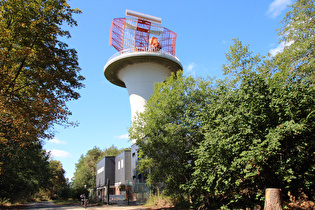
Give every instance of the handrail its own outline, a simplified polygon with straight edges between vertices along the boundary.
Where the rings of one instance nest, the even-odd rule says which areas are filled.
[[[170,53],[166,51],[162,50],[154,51],[152,49],[141,47],[143,48],[137,47],[138,48],[134,47],[136,48],[131,48],[125,49],[116,53],[109,58],[108,61],[108,62],[116,57],[121,56],[119,55],[125,54],[139,52],[145,52],[160,53],[169,55],[177,59],[179,59],[175,56],[174,56]]]

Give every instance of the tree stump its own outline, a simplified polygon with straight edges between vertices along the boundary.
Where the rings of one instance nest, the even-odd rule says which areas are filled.
[[[264,210],[281,210],[282,208],[281,190],[276,188],[267,188],[265,194],[265,203]]]

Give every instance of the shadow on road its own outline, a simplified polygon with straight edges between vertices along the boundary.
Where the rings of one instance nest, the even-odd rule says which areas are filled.
[[[73,204],[57,205],[53,203],[55,202],[49,201],[44,201],[42,202],[36,202],[20,205],[11,206],[7,207],[0,207],[0,209],[5,209],[12,210],[17,209],[15,210],[22,209],[58,209],[63,208],[69,206],[75,207],[74,206],[80,207],[80,204]]]
[[[61,205],[57,204],[53,204],[55,203],[51,201],[46,201],[44,202],[37,202],[14,206],[1,208],[0,206],[0,209],[5,209],[12,210],[17,209],[15,210],[25,209],[32,210],[30,209],[36,210],[40,210],[38,209],[44,210],[48,210],[53,209],[51,210],[59,209],[63,209],[68,210],[66,209],[77,210],[85,209],[81,207],[80,203],[74,203]],[[130,203],[129,205],[126,203],[115,203],[108,205],[89,204],[86,209],[94,210],[103,209],[114,210],[147,210],[151,208],[144,207],[135,203]]]

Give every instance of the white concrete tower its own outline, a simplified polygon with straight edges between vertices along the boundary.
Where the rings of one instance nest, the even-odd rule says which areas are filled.
[[[176,33],[168,29],[161,26],[161,19],[156,17],[128,10],[125,11],[128,18],[115,18],[112,23],[110,35],[110,44],[119,52],[110,58],[104,68],[105,77],[112,83],[119,86],[127,88],[131,107],[131,118],[133,120],[138,112],[143,112],[145,104],[154,90],[154,82],[163,82],[165,78],[171,75],[171,72],[175,72],[183,69],[181,64],[176,55]],[[132,144],[136,143],[132,140]]]

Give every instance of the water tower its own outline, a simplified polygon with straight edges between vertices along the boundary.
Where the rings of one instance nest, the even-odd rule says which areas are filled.
[[[166,28],[161,26],[161,18],[136,12],[130,10],[126,10],[126,14],[127,18],[115,18],[112,22],[110,33],[110,38],[109,42],[118,52],[109,59],[104,68],[104,73],[107,80],[114,84],[127,89],[128,91],[131,109],[131,115],[132,121],[135,117],[137,112],[143,112],[145,104],[154,90],[154,82],[163,82],[171,73],[183,69],[179,60],[176,56],[176,33]],[[131,144],[135,144],[134,139]]]

